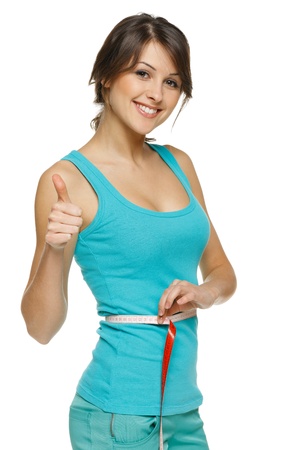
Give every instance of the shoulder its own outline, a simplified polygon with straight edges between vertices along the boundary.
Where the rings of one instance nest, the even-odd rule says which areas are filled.
[[[69,161],[65,160],[59,160],[52,165],[43,172],[40,177],[38,183],[38,193],[49,195],[53,192],[53,195],[56,196],[52,180],[53,175],[57,174],[61,176],[65,182],[68,187],[68,190],[70,193],[81,183],[82,177],[77,169],[74,164]]]
[[[192,183],[193,180],[195,176],[197,177],[194,165],[189,155],[185,152],[184,151],[170,145],[165,145],[165,146],[171,153],[173,155],[183,171],[191,183]]]
[[[44,183],[51,179],[54,174],[58,174],[65,177],[72,178],[76,173],[77,172],[74,165],[69,161],[65,160],[59,160],[45,170],[41,175],[39,181],[42,183]]]
[[[202,189],[200,183],[198,176],[191,158],[186,152],[170,145],[164,145],[172,154],[175,158],[188,179],[190,183],[192,191],[204,208],[205,206]]]
[[[187,153],[182,150],[170,145],[164,145],[172,154],[180,165],[189,166],[189,165],[193,165],[190,157]]]
[[[89,225],[96,213],[98,205],[98,200],[93,188],[85,177],[71,161],[67,160],[60,160],[44,171],[40,177],[37,188],[35,206],[37,216],[48,217],[49,211],[57,200],[57,194],[52,179],[54,175],[58,174],[63,180],[67,188],[68,194],[72,203],[78,205],[83,212],[82,215],[84,222],[82,229]]]

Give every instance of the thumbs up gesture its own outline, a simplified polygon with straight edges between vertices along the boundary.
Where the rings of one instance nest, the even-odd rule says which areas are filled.
[[[57,194],[57,202],[52,207],[48,219],[48,224],[46,236],[46,242],[54,248],[64,248],[73,235],[78,234],[83,221],[81,216],[82,212],[81,208],[71,202],[65,182],[59,174],[55,174],[51,177]]]

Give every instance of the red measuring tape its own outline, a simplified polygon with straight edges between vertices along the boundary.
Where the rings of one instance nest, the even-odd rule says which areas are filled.
[[[162,362],[161,389],[160,412],[160,418],[159,449],[163,450],[163,438],[162,417],[164,393],[169,365],[170,360],[174,342],[176,334],[176,328],[173,322],[175,322],[187,319],[197,315],[196,309],[182,312],[166,318],[163,324],[158,324],[157,320],[157,316],[147,316],[125,315],[120,315],[106,316],[105,321],[113,323],[126,323],[130,324],[137,323],[151,324],[162,325],[168,325],[168,330],[166,338]]]
[[[174,342],[176,334],[176,328],[172,321],[170,321],[166,338],[163,357],[162,366],[161,388],[161,392],[160,415],[160,450],[163,450],[163,437],[162,418],[162,414],[164,394],[168,370],[170,360]]]

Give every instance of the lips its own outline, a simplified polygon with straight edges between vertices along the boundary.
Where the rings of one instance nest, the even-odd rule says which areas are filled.
[[[136,103],[137,108],[144,113],[148,115],[155,115],[161,110],[157,109],[154,109],[144,105]]]

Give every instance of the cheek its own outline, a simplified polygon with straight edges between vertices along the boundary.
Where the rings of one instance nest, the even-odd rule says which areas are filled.
[[[168,105],[169,107],[172,111],[169,113],[171,114],[178,104],[180,97],[181,96],[176,93],[175,95],[173,92],[173,95],[169,96],[168,101]]]
[[[119,80],[121,81],[116,81],[111,87],[109,90],[108,95],[108,99],[109,103],[111,106],[120,104],[127,101],[131,99],[132,95],[132,83],[127,82],[124,80]]]
[[[114,109],[120,104],[121,98],[121,97],[115,89],[110,89],[107,94],[107,102],[113,110]]]
[[[174,107],[176,107],[181,97],[181,93],[177,91],[176,95],[174,97]]]
[[[130,95],[130,94],[134,88],[134,84],[130,78],[125,76],[124,77],[120,77],[113,85],[112,87],[114,91],[118,93],[118,95]]]

